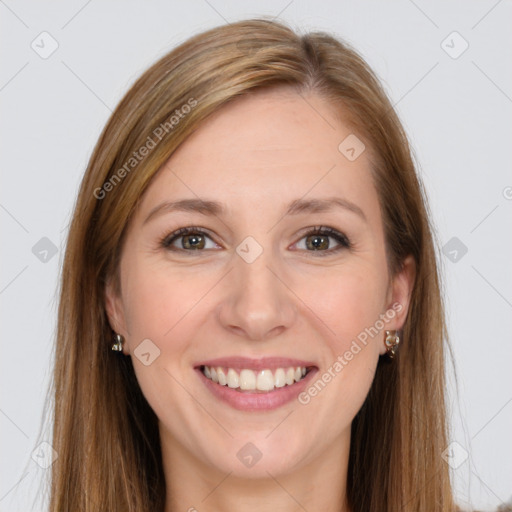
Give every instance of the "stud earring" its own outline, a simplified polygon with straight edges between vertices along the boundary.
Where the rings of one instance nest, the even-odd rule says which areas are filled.
[[[111,350],[120,352],[122,351],[124,339],[123,336],[117,333],[116,332],[114,337],[115,339],[115,343],[111,346]]]
[[[397,329],[392,331],[386,330],[385,333],[385,340],[386,350],[387,354],[390,359],[394,359],[400,340]]]

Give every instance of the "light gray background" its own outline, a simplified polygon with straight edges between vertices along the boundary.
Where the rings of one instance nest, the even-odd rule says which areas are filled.
[[[0,425],[2,449],[0,489],[0,511],[28,511],[46,471],[30,458],[37,444],[42,408],[51,366],[51,349],[55,328],[57,283],[71,208],[91,151],[107,118],[130,84],[156,59],[194,33],[223,23],[261,14],[274,15],[305,30],[327,30],[352,43],[380,76],[402,119],[414,147],[429,197],[441,246],[456,238],[441,257],[446,283],[447,312],[459,383],[459,397],[450,378],[452,439],[457,443],[444,455],[452,467],[458,500],[488,510],[512,495],[512,265],[512,181],[510,148],[512,141],[512,6],[510,1],[451,2],[426,0],[305,2],[297,0],[254,2],[195,0],[185,3],[158,1],[75,1],[46,3],[0,0],[0,29],[2,65],[0,72],[2,188],[0,198],[0,219],[2,231],[2,262],[0,274],[0,297],[2,321]],[[45,60],[31,46],[33,41],[39,52],[48,51],[52,40],[39,34],[46,30],[58,44],[57,50]],[[46,236],[59,252],[44,254]],[[458,58],[465,42],[451,33],[456,30],[470,46]]]

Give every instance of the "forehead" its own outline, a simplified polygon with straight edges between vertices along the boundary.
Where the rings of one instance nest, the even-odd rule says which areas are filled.
[[[262,91],[244,96],[226,105],[202,123],[198,128],[180,147],[161,170],[147,192],[143,203],[186,197],[212,197],[232,204],[233,209],[286,202],[305,196],[324,197],[338,195],[370,207],[377,199],[371,176],[368,152],[364,151],[353,161],[340,150],[340,144],[356,136],[348,125],[339,120],[344,114],[316,94],[300,94],[289,88]]]

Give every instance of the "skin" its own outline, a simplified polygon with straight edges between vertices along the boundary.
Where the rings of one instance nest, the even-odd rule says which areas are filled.
[[[213,115],[184,143],[161,170],[145,194],[129,228],[120,263],[121,293],[117,296],[109,284],[106,294],[106,306],[112,328],[125,337],[124,355],[131,355],[139,385],[159,420],[168,499],[165,512],[193,510],[204,511],[305,510],[348,511],[345,493],[351,422],[367,396],[380,355],[385,354],[384,332],[375,337],[305,406],[295,400],[273,411],[247,412],[235,410],[212,395],[193,368],[198,361],[227,356],[283,356],[315,361],[321,375],[349,348],[353,340],[397,302],[403,307],[383,329],[400,329],[405,321],[414,275],[414,263],[408,257],[401,273],[391,278],[385,261],[383,224],[377,194],[371,176],[367,150],[351,163],[337,148],[352,131],[334,115],[332,107],[314,93],[303,98],[289,88],[259,92],[233,102]],[[163,201],[194,198],[222,201],[227,211],[219,216],[190,212],[165,212],[144,223],[151,210]],[[291,200],[334,197],[349,199],[365,213],[366,220],[346,209],[283,216]],[[200,226],[209,232],[204,249],[178,252],[161,247],[161,239],[183,226]],[[353,246],[325,255],[312,249],[305,231],[318,225],[331,227],[347,236]],[[264,251],[253,263],[247,263],[235,250],[247,236],[252,236]],[[143,339],[149,339],[161,352],[147,367],[133,353]],[[248,468],[237,459],[237,452],[250,441],[263,455],[256,465]],[[329,245],[324,251],[340,246],[334,238],[327,238]],[[182,249],[183,237],[172,244]]]

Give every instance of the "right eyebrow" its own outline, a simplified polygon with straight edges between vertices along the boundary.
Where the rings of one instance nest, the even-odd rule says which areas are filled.
[[[154,207],[144,221],[144,225],[156,216],[173,211],[183,211],[194,212],[206,215],[220,216],[225,210],[221,203],[216,201],[197,199],[183,199],[176,201],[166,201]]]

